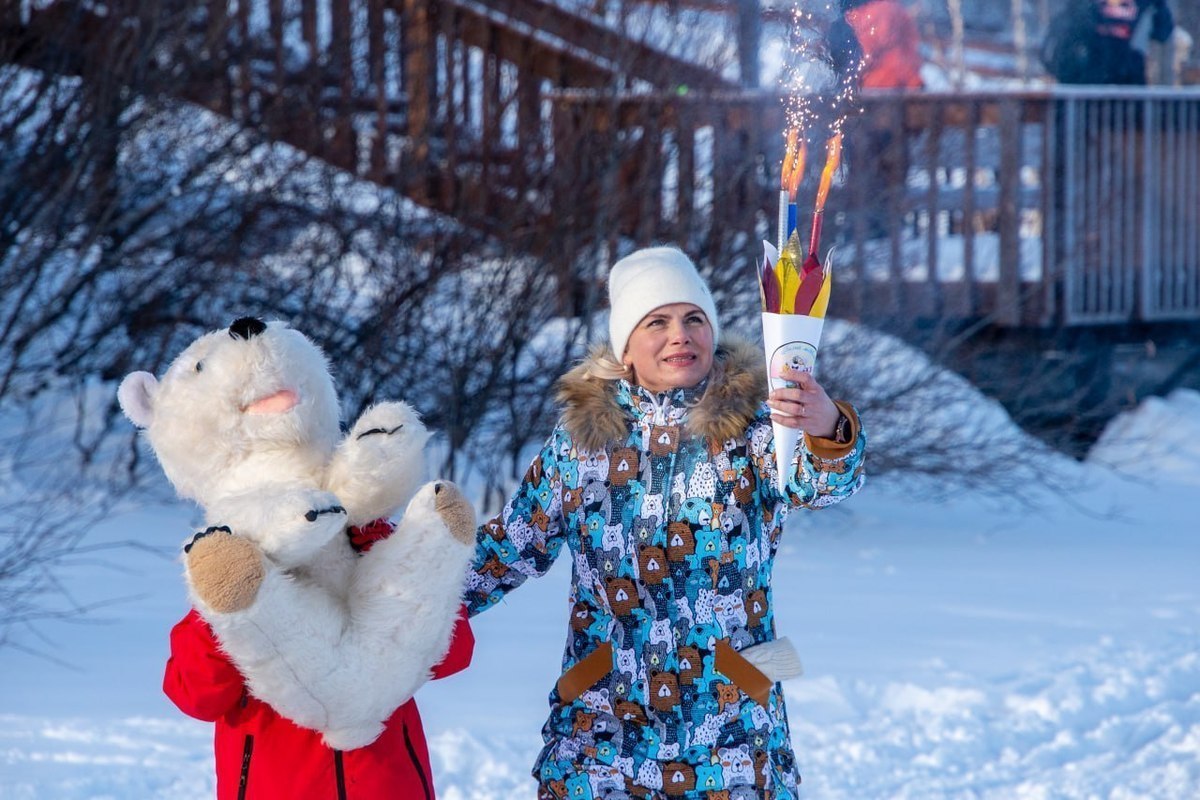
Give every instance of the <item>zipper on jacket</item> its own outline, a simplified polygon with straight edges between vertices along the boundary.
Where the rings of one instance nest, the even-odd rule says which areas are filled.
[[[248,784],[249,772],[253,748],[254,738],[253,734],[247,734],[244,743],[241,768],[237,796],[238,800],[245,800],[248,789]]]
[[[431,790],[428,780],[410,737],[407,723],[405,723],[403,728],[406,748],[418,773],[426,800],[433,800],[433,796]]]
[[[339,750],[335,750],[334,755],[337,796],[338,800],[346,800],[347,796],[346,792],[343,756],[343,751]]]

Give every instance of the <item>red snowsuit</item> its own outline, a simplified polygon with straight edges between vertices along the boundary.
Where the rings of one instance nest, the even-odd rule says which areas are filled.
[[[353,800],[383,798],[391,800],[433,800],[434,794],[429,755],[415,700],[408,701],[393,713],[380,737],[370,745],[350,751],[334,751],[323,744],[318,733],[297,726],[248,693],[242,676],[219,646],[208,624],[193,610],[170,632],[171,654],[164,677],[164,692],[183,712],[198,719],[215,722],[215,752],[218,800]],[[433,678],[442,678],[464,669],[470,662],[475,641],[464,612],[460,614],[446,658],[433,670]]]

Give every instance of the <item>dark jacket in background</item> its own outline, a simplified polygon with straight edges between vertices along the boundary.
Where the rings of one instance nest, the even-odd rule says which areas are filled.
[[[1137,47],[1137,31],[1144,20],[1148,21],[1150,39],[1161,42],[1168,41],[1174,28],[1174,19],[1167,0],[1070,0],[1067,6],[1052,19],[1042,50],[1042,59],[1047,70],[1062,84],[1097,84],[1142,85],[1146,83],[1145,53]]]

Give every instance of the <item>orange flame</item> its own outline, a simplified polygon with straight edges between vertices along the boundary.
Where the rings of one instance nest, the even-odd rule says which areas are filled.
[[[827,141],[827,154],[826,163],[821,175],[816,198],[816,208],[818,212],[823,210],[832,181],[833,175],[840,163],[842,140],[842,133],[838,132]]]
[[[789,187],[792,168],[798,135],[798,129],[794,128],[789,128],[786,133],[786,139],[785,154],[781,169],[781,190],[786,191]]]
[[[799,185],[803,177],[807,153],[807,140],[801,140],[795,163],[793,167],[789,182],[788,189],[789,200],[794,201],[796,197]]]
[[[803,175],[806,157],[807,142],[799,138],[800,129],[793,127],[788,130],[784,161],[781,170],[781,190],[786,191],[790,201],[794,201],[798,187]]]

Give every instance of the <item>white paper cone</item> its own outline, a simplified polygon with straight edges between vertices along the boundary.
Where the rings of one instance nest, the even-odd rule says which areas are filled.
[[[773,268],[779,257],[779,251],[774,245],[764,239],[762,242],[764,250],[764,257],[769,269]]]
[[[786,363],[809,372],[815,372],[816,358],[824,322],[823,318],[792,314],[777,314],[763,312],[762,317],[765,355],[768,375],[769,391],[788,384],[781,376],[782,368]],[[784,491],[796,446],[801,434],[800,430],[773,423],[778,484],[780,491]]]

